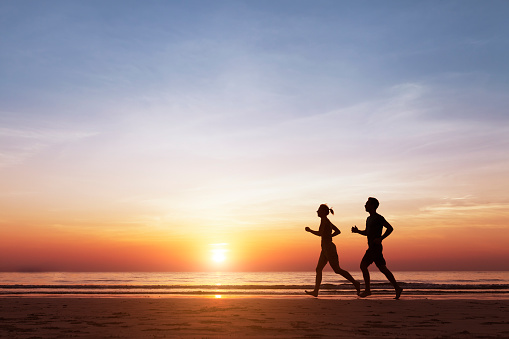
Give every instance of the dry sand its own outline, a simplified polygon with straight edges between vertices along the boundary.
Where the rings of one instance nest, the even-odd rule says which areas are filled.
[[[199,338],[262,338],[269,337],[292,338],[457,338],[509,338],[509,300],[443,300],[409,299],[396,300],[386,299],[359,299],[267,298],[39,298],[2,298],[0,304],[0,338],[169,338],[176,337]]]

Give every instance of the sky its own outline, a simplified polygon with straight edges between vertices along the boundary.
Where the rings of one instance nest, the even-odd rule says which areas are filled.
[[[379,211],[396,230],[384,242],[384,251],[390,270],[509,270],[509,176],[509,72],[508,1],[250,1],[5,1],[0,2],[0,235],[0,271],[314,271],[320,251],[320,239],[303,230],[307,226],[318,230],[317,206],[325,202],[337,212],[328,217],[343,233],[335,238],[342,267],[355,272],[367,246],[365,237],[349,232],[354,224],[363,230],[367,215],[363,205],[370,195],[381,201]]]

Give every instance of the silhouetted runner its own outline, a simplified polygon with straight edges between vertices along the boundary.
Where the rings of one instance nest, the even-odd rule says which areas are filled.
[[[322,278],[322,272],[328,261],[335,273],[342,275],[344,277],[354,285],[359,295],[360,291],[360,283],[355,280],[348,272],[340,268],[338,256],[335,244],[331,241],[333,237],[341,233],[339,229],[334,225],[330,221],[327,217],[329,211],[334,214],[333,210],[323,203],[317,211],[318,216],[322,219],[318,231],[311,230],[309,227],[304,228],[306,231],[321,237],[321,251],[316,270],[316,276],[315,287],[313,291],[304,291],[308,294],[317,298]]]
[[[365,291],[359,294],[360,297],[366,297],[371,295],[370,284],[370,277],[368,267],[370,265],[374,262],[378,268],[387,278],[391,282],[395,289],[396,293],[395,299],[399,299],[403,290],[398,284],[392,273],[387,267],[382,251],[383,251],[382,240],[389,236],[393,232],[393,227],[380,214],[376,213],[379,203],[377,199],[372,197],[369,197],[365,205],[365,209],[370,215],[366,221],[366,229],[361,231],[355,226],[351,228],[352,233],[358,233],[367,237],[368,243],[368,248],[364,256],[361,261],[360,268],[363,274],[365,285]],[[383,227],[388,228],[382,236],[382,234]]]

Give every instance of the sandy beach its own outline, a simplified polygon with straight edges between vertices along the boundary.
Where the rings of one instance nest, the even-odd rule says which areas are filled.
[[[400,300],[380,299],[284,298],[211,298],[173,298],[15,298],[2,298],[0,305],[0,338],[167,338],[178,337],[201,338],[237,338],[246,337],[257,338],[270,337],[293,338],[509,338],[509,300],[452,300],[404,299]]]

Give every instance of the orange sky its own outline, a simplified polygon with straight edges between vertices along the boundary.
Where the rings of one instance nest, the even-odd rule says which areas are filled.
[[[298,271],[313,270],[319,255],[320,239],[304,231],[304,227],[318,228],[319,218],[306,218],[302,220],[293,220],[288,216],[295,224],[274,226],[260,224],[258,228],[233,228],[219,232],[204,229],[200,232],[183,232],[179,235],[161,228],[144,232],[130,230],[111,232],[111,225],[96,225],[78,228],[71,228],[55,225],[43,227],[19,224],[4,230],[0,242],[0,254],[3,259],[0,268],[4,271],[231,271]],[[493,218],[488,225],[476,225],[477,220],[473,214],[467,217],[457,217],[448,225],[434,225],[435,220],[425,218],[387,217],[395,228],[395,232],[385,241],[385,254],[389,267],[396,270],[509,270],[507,242],[509,231],[503,224],[497,226],[497,222],[503,223],[504,219]],[[366,238],[349,232],[349,219],[337,214],[329,217],[343,232],[333,240],[337,245],[342,267],[355,272],[366,248]],[[218,263],[212,260],[213,244],[218,244],[224,250],[226,261]],[[360,214],[358,225],[363,225],[365,216]],[[314,209],[310,209],[309,214],[314,214]],[[479,219],[486,220],[484,215]]]

